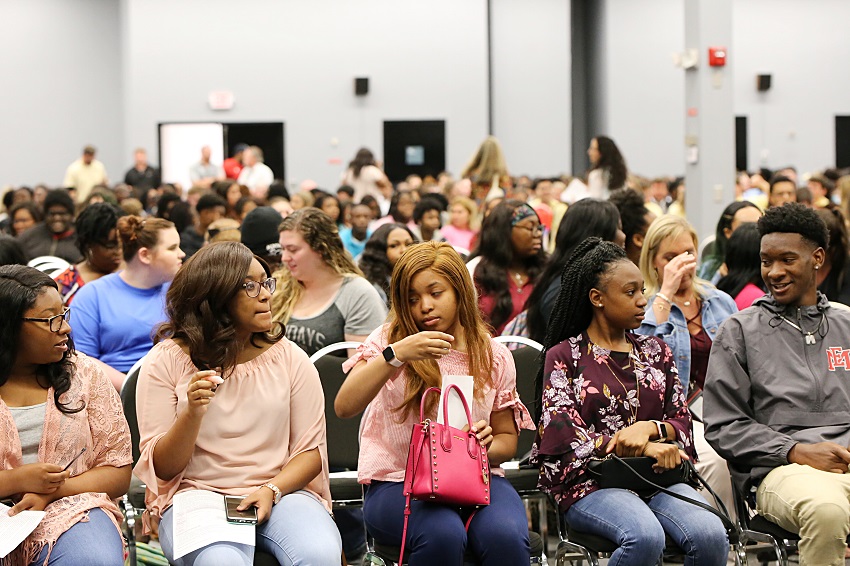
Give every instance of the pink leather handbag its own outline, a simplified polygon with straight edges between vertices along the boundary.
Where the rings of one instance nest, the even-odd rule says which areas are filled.
[[[399,563],[402,564],[407,529],[410,512],[410,499],[414,499],[461,507],[478,507],[490,504],[490,468],[486,448],[482,447],[472,428],[471,416],[467,401],[457,385],[450,385],[443,399],[443,423],[432,422],[424,416],[427,396],[433,392],[440,392],[440,388],[432,387],[423,393],[420,405],[420,424],[413,425],[408,457],[405,470],[404,493],[406,498],[404,514],[404,525]],[[468,430],[464,431],[448,426],[448,397],[451,390],[456,391],[462,402],[467,416]],[[466,522],[467,529],[472,516]]]

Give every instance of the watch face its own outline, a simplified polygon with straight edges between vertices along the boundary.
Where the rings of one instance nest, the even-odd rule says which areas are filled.
[[[387,346],[383,351],[383,356],[386,362],[391,362],[395,357],[394,351],[393,351],[391,346]]]

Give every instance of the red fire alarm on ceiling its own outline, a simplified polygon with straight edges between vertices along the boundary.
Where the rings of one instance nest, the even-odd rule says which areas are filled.
[[[708,47],[709,59],[709,65],[713,67],[722,67],[726,65],[727,51],[725,47]]]

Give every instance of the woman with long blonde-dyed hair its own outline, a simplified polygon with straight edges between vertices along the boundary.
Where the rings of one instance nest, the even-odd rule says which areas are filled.
[[[479,311],[471,277],[458,253],[447,243],[426,242],[409,247],[394,266],[391,286],[392,306],[388,322],[373,332],[342,367],[350,372],[335,401],[335,413],[344,418],[355,416],[369,406],[362,429],[358,467],[358,481],[369,486],[364,502],[364,519],[368,530],[379,543],[401,545],[402,525],[398,518],[404,511],[403,483],[411,426],[419,422],[418,406],[426,388],[442,386],[442,375],[473,375],[473,397],[468,399],[474,431],[487,452],[491,469],[491,503],[470,517],[471,510],[415,501],[410,504],[416,520],[409,525],[406,543],[411,551],[408,562],[412,566],[427,564],[461,566],[465,549],[471,550],[477,562],[485,566],[529,562],[528,528],[524,508],[516,493],[504,477],[500,464],[515,455],[519,428],[534,428],[516,392],[516,371],[509,351],[491,339]],[[426,408],[428,418],[436,419],[435,401]]]
[[[454,336],[465,343],[469,359],[468,374],[474,377],[474,392],[479,395],[486,385],[492,386],[492,352],[489,333],[478,309],[477,299],[470,275],[458,253],[447,243],[426,242],[409,249],[416,249],[417,253],[404,253],[394,268],[391,290],[391,304],[403,308],[391,308],[388,319],[389,327],[389,338],[391,343],[420,332],[411,304],[413,279],[428,269],[435,275],[444,278],[456,295],[456,324],[454,332],[460,331],[462,337]],[[418,410],[422,393],[429,387],[439,387],[441,383],[440,369],[435,359],[413,360],[408,365],[405,400],[397,410]]]

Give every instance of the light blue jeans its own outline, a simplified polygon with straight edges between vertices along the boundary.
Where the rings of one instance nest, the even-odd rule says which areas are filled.
[[[50,554],[49,561],[49,566],[122,566],[124,562],[123,557],[123,538],[105,511],[99,508],[89,510],[87,522],[78,522],[65,531],[57,540]],[[42,566],[47,555],[48,549],[46,545],[31,566]]]
[[[256,548],[273,555],[281,566],[339,564],[341,560],[341,537],[331,516],[313,496],[302,490],[283,496],[279,503],[273,507],[270,519],[257,526]],[[214,543],[184,556],[177,560],[173,560],[173,520],[172,507],[162,514],[159,531],[160,541],[164,552],[170,563],[176,566],[252,566],[255,547],[229,542]]]
[[[726,532],[719,518],[705,510],[662,493],[655,495],[647,503],[630,490],[608,488],[597,490],[574,503],[566,513],[566,521],[575,530],[603,537],[616,543],[618,547],[607,563],[611,566],[654,566],[665,548],[665,532],[685,554],[685,566],[721,566],[726,564],[729,548]],[[667,489],[701,502],[706,502],[693,488],[685,484],[677,484]]]

